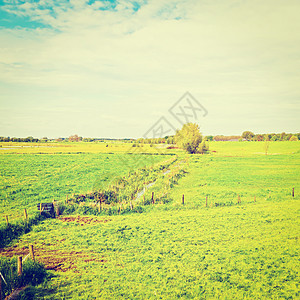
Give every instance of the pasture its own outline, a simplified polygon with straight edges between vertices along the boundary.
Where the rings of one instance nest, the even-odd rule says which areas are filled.
[[[186,155],[179,150],[162,150],[166,153],[177,154],[181,166],[186,174],[167,190],[168,201],[147,205],[141,214],[91,216],[75,215],[45,220],[33,227],[31,231],[0,251],[2,256],[27,255],[29,245],[34,245],[37,259],[45,264],[52,276],[47,281],[23,292],[29,297],[34,294],[35,299],[256,299],[299,299],[299,208],[300,142],[272,142],[265,156],[263,142],[212,142],[210,146],[211,155]],[[68,147],[68,151],[61,151],[65,147],[39,148],[28,148],[1,151],[1,215],[9,213],[12,220],[21,217],[24,206],[33,214],[37,203],[41,201],[64,200],[67,195],[74,193],[85,193],[92,189],[95,182],[109,181],[107,173],[114,177],[116,168],[121,176],[128,177],[128,165],[119,163],[118,155],[132,160],[132,164],[139,163],[135,170],[169,160],[170,156],[159,155],[127,154],[128,145],[93,145],[75,144]],[[149,189],[157,194],[162,185],[158,184]],[[155,153],[155,149],[145,145],[142,151]],[[143,155],[143,160],[136,160],[139,155]],[[169,174],[164,174],[161,179],[166,179]],[[296,193],[292,197],[292,187]]]
[[[129,165],[134,164],[136,168],[140,168],[156,162],[163,161],[165,157],[158,155],[144,156],[141,160],[138,155],[96,153],[82,153],[80,154],[71,152],[67,154],[63,153],[45,154],[47,153],[35,154],[36,153],[15,154],[7,153],[0,155],[1,160],[0,169],[1,178],[0,185],[0,195],[1,203],[0,214],[7,215],[11,221],[19,219],[23,216],[23,209],[26,208],[31,216],[36,210],[36,204],[43,202],[52,202],[53,199],[60,200],[65,199],[67,195],[71,195],[75,193],[85,193],[97,188],[97,184],[101,184],[110,180],[110,177],[119,176],[124,176],[129,170]],[[4,218],[1,218],[0,224],[4,222]],[[124,160],[128,164],[121,164]]]

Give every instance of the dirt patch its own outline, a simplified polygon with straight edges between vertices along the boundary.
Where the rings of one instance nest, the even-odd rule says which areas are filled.
[[[96,253],[91,252],[77,251],[54,250],[50,249],[42,248],[35,248],[34,251],[36,260],[44,264],[47,270],[52,270],[61,272],[72,271],[79,274],[77,264],[90,262],[105,263],[105,261],[103,257]],[[19,248],[16,246],[0,249],[0,256],[10,257],[15,256],[23,256],[23,260],[29,253],[29,249],[25,247]]]
[[[64,222],[74,222],[79,223],[82,225],[87,224],[91,224],[106,223],[112,220],[110,219],[99,219],[90,217],[76,216],[69,216],[67,217],[59,217],[59,221],[60,220]]]

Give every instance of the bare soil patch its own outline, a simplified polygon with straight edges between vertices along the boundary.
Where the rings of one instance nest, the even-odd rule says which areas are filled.
[[[91,262],[106,263],[103,257],[96,253],[91,252],[79,251],[74,251],[56,250],[45,248],[35,248],[35,259],[40,262],[44,264],[46,269],[51,270],[62,272],[71,271],[79,273],[77,265],[79,263],[86,262]],[[23,260],[29,253],[29,249],[26,247],[19,248],[18,246],[14,246],[3,249],[0,249],[0,256],[10,257],[15,256],[23,256]]]
[[[59,217],[58,219],[64,222],[74,222],[79,223],[82,225],[87,224],[91,224],[106,223],[112,220],[110,219],[99,219],[91,217],[75,216],[69,216],[65,217]]]

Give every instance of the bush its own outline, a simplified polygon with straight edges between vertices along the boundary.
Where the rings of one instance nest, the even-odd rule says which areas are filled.
[[[197,153],[199,153],[203,154],[207,152],[208,152],[209,148],[208,142],[207,144],[205,141],[202,141],[199,145],[197,151]]]
[[[175,137],[175,141],[177,145],[181,148],[185,150],[190,154],[197,153],[199,144],[202,142],[202,136],[199,130],[199,126],[197,124],[191,123],[186,123],[188,124],[184,124],[181,130],[177,130]]]
[[[249,131],[244,131],[242,134],[242,138],[247,139],[245,140],[249,141],[255,136],[253,132]]]
[[[298,141],[298,137],[294,135],[290,137],[292,138],[289,139],[289,141]]]
[[[6,296],[10,294],[14,289],[22,287],[28,285],[28,284],[35,285],[42,283],[46,277],[47,273],[44,267],[41,263],[27,259],[23,264],[23,273],[19,276],[17,273],[17,257],[12,258],[8,258],[2,257],[4,258],[0,258],[0,271],[5,279],[7,284],[2,283],[2,296]]]

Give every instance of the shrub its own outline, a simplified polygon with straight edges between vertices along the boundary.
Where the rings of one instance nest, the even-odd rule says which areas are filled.
[[[17,257],[9,258],[2,257],[0,260],[0,271],[5,279],[7,284],[2,284],[2,296],[6,296],[10,294],[14,289],[19,288],[28,284],[35,285],[42,283],[46,277],[47,273],[43,265],[37,261],[33,261],[29,259],[23,262],[23,270],[22,275],[19,276],[17,272]]]
[[[207,152],[208,152],[209,148],[208,142],[207,144],[205,141],[202,141],[199,145],[197,151],[197,153],[199,153],[203,154]]]
[[[298,141],[298,137],[294,135],[290,137],[289,141]]]
[[[245,140],[249,141],[254,137],[254,133],[250,131],[244,131],[242,134],[242,138],[247,139]]]
[[[181,130],[177,130],[175,137],[175,141],[177,145],[181,148],[185,150],[190,154],[197,153],[199,144],[202,142],[202,136],[199,130],[199,126],[197,124],[191,123],[186,123],[188,124],[184,124]]]

